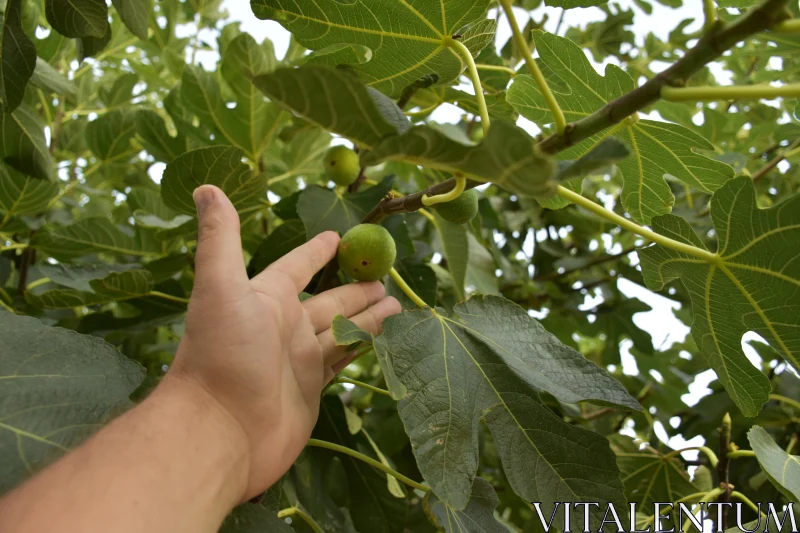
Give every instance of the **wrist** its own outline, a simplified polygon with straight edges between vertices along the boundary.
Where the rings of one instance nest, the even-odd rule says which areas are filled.
[[[203,448],[208,455],[210,463],[219,469],[217,473],[219,499],[218,503],[224,504],[229,509],[245,501],[249,477],[250,459],[250,448],[246,433],[236,418],[201,384],[189,377],[168,374],[147,400],[160,404],[166,403],[175,407],[175,412],[188,419],[194,427],[192,431],[196,448]]]

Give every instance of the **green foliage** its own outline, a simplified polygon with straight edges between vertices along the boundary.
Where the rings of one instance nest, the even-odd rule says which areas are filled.
[[[656,35],[639,30],[653,2],[636,0],[637,11],[594,0],[294,0],[251,0],[256,17],[276,21],[292,34],[288,52],[230,22],[220,1],[126,0],[8,0],[2,15],[0,49],[0,493],[8,491],[143,396],[163,378],[180,341],[193,282],[197,227],[192,192],[202,184],[216,184],[230,197],[240,216],[242,242],[251,278],[322,231],[335,231],[367,251],[346,250],[299,294],[301,300],[354,279],[381,279],[405,311],[385,321],[383,334],[372,336],[341,315],[331,327],[337,343],[359,355],[325,391],[312,441],[285,477],[258,501],[237,507],[221,527],[223,532],[320,531],[327,533],[537,531],[536,501],[547,518],[555,501],[593,501],[591,529],[595,531],[609,501],[624,515],[628,502],[640,503],[636,524],[652,524],[653,501],[698,501],[726,482],[753,501],[787,503],[800,497],[796,435],[800,418],[800,322],[800,129],[796,98],[800,49],[795,20],[767,31],[786,14],[800,15],[793,1],[716,0],[718,24],[690,32],[688,19]],[[600,20],[547,33],[541,6],[599,7]],[[686,458],[663,438],[704,439],[697,471],[690,475]],[[518,39],[498,42],[497,25],[523,9],[533,13]],[[711,100],[695,102],[659,100],[663,86],[704,88]],[[357,148],[334,148],[348,158],[345,176],[331,174],[325,159],[337,135]],[[463,180],[468,190],[456,200],[427,208],[423,199],[446,193]],[[747,99],[726,100],[714,87],[729,83],[744,88]],[[698,399],[697,378],[715,373],[707,394]],[[730,464],[722,479],[709,450]],[[557,132],[556,106],[566,115],[567,129]],[[764,86],[786,94],[761,102]],[[659,0],[662,13],[681,0]],[[605,66],[600,74],[586,55]]]

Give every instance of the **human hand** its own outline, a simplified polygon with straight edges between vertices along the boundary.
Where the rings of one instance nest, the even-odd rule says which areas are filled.
[[[367,331],[378,334],[383,318],[402,310],[396,299],[384,296],[384,287],[378,282],[352,284],[327,291],[301,303],[298,296],[314,275],[335,256],[339,238],[333,231],[321,234],[274,263],[253,279],[248,279],[242,253],[238,213],[220,188],[205,185],[194,192],[199,222],[199,236],[195,260],[196,274],[186,322],[186,331],[164,385],[174,382],[190,383],[239,426],[249,454],[247,481],[241,492],[243,500],[261,493],[285,473],[305,446],[317,419],[322,388],[351,360],[345,348],[336,346],[330,329],[333,318],[340,313]]]

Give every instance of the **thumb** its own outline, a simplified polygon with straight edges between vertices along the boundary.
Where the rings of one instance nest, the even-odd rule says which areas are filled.
[[[218,290],[230,293],[232,289],[246,286],[247,276],[242,251],[239,216],[235,208],[223,191],[212,185],[201,185],[193,193],[198,219],[198,238],[195,256],[195,291],[213,291]]]

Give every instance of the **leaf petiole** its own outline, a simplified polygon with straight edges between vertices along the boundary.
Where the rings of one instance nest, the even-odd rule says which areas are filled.
[[[407,485],[423,492],[431,491],[430,487],[417,482],[403,475],[377,460],[352,449],[333,443],[316,439],[309,439],[306,445],[328,449],[334,451],[340,452],[362,461],[394,477]]]
[[[471,52],[463,43],[455,39],[448,37],[445,41],[446,46],[455,49],[466,63],[467,67],[473,86],[481,119],[481,124],[484,134],[487,134],[490,124],[489,115],[479,74]]]
[[[715,254],[691,245],[683,243],[659,234],[617,214],[609,210],[589,199],[562,186],[558,186],[557,195],[590,211],[618,225],[623,228],[651,241],[671,249],[714,263],[719,262],[719,257]]]
[[[512,8],[511,0],[500,0],[500,4],[507,18],[512,30],[512,35],[516,45],[522,53],[529,70],[547,103],[553,116],[558,135],[563,134],[566,128],[566,118],[541,71],[535,61],[527,42],[520,29]]]
[[[344,376],[340,376],[336,378],[336,382],[351,384],[371,391],[382,395],[391,396],[391,393],[387,390],[359,381]]]
[[[324,530],[307,514],[297,507],[293,506],[279,511],[276,516],[281,519],[297,515],[311,528],[314,533],[324,533]]]
[[[390,271],[390,275],[395,282],[406,295],[418,306],[423,309],[429,307],[427,303],[413,291],[413,290],[406,282],[396,270],[394,267]]]

